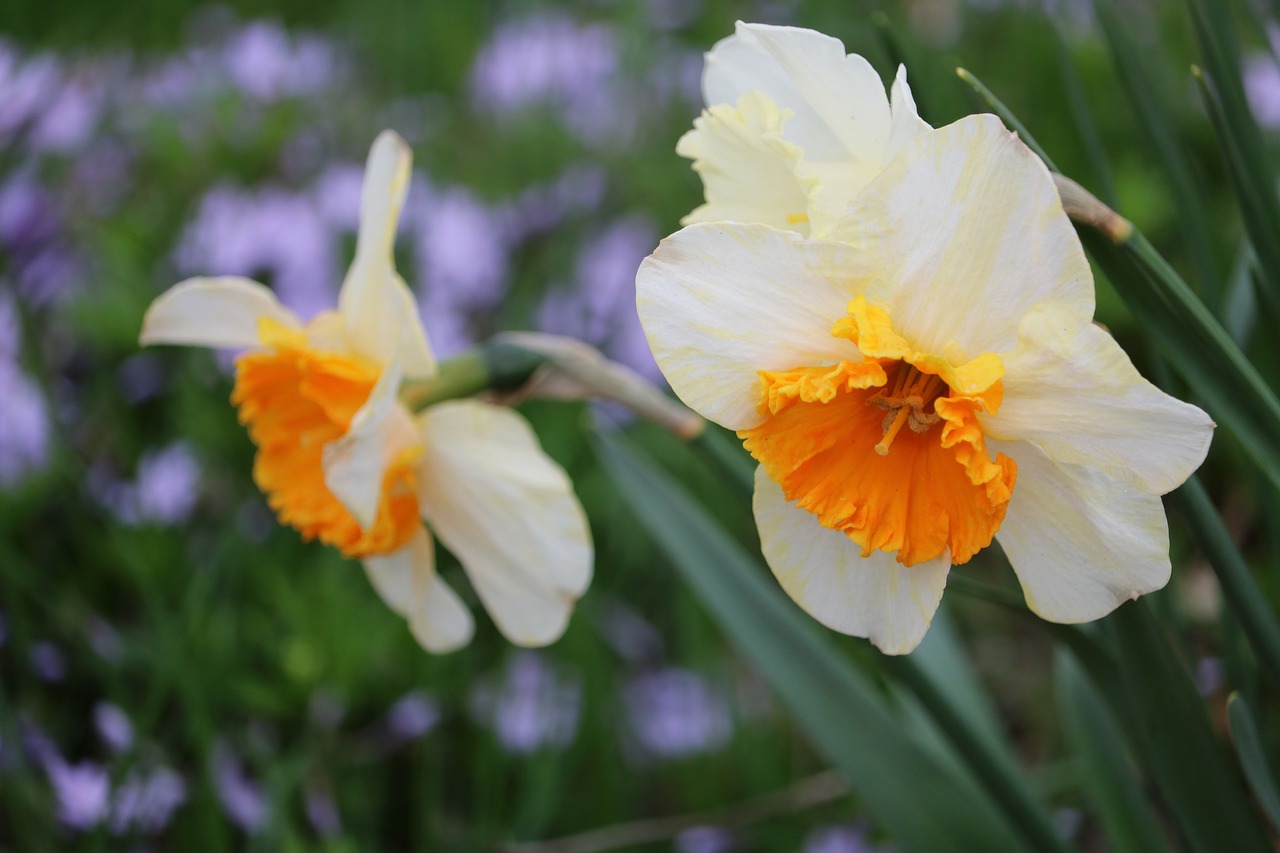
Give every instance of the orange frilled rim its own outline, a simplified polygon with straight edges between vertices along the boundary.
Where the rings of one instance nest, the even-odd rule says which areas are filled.
[[[398,458],[388,467],[382,483],[381,500],[373,527],[364,530],[350,512],[331,494],[324,482],[323,447],[346,434],[355,415],[367,400],[378,378],[378,368],[346,355],[308,348],[303,340],[296,339],[263,351],[248,353],[237,358],[235,385],[231,400],[257,449],[252,476],[281,522],[298,530],[305,540],[317,539],[353,558],[389,553],[404,547],[420,525],[412,458]]]
[[[898,562],[909,566],[930,560],[949,550],[953,564],[962,564],[991,542],[1002,521],[1016,480],[1016,463],[1001,453],[991,460],[977,414],[997,411],[1002,395],[1002,365],[990,354],[956,368],[942,358],[912,351],[892,332],[884,309],[873,310],[869,321],[866,305],[859,299],[850,305],[851,318],[841,318],[832,333],[860,344],[864,360],[762,373],[760,412],[766,418],[759,426],[738,432],[748,450],[782,488],[787,499],[815,515],[823,526],[846,533],[868,557],[875,549],[896,553]],[[965,386],[966,394],[953,389],[943,376]]]

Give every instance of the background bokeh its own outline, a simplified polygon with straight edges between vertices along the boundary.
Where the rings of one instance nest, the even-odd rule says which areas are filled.
[[[262,280],[304,317],[332,302],[353,246],[363,156],[379,129],[396,128],[413,146],[416,166],[397,251],[436,349],[448,357],[499,330],[534,328],[583,338],[660,383],[634,313],[636,265],[701,200],[698,180],[673,147],[700,107],[701,55],[739,19],[810,26],[840,37],[888,77],[903,57],[924,118],[937,126],[981,108],[952,71],[971,68],[1019,114],[1062,168],[1132,218],[1221,312],[1232,335],[1252,340],[1251,289],[1232,287],[1241,233],[1222,182],[1222,165],[1186,70],[1192,58],[1188,21],[1177,3],[1111,3],[1186,156],[1181,178],[1163,167],[1143,119],[1133,113],[1090,3],[983,0],[835,3],[812,0],[584,0],[575,3],[298,0],[229,3],[6,0],[0,10],[0,850],[479,849],[672,815],[708,813],[707,824],[635,850],[879,850],[878,830],[848,797],[751,822],[740,805],[824,771],[823,764],[613,495],[584,438],[593,419],[619,416],[578,404],[523,405],[549,453],[569,469],[592,522],[598,553],[596,579],[560,643],[541,651],[512,649],[481,614],[474,644],[443,658],[426,655],[376,596],[358,566],[278,525],[249,477],[253,450],[229,405],[231,356],[135,345],[143,310],[162,289],[191,274],[242,274]],[[1093,820],[1074,792],[1051,696],[1051,644],[1037,627],[978,599],[948,596],[935,642],[962,642],[1068,838],[1089,849]],[[1231,635],[1218,629],[1216,583],[1174,530],[1175,584],[1152,605],[1189,630],[1186,654],[1211,702],[1229,679]],[[755,534],[742,496],[679,442],[642,425],[629,425],[748,544]],[[1267,39],[1254,32],[1246,81],[1255,115],[1269,133],[1280,126],[1280,74]],[[1256,542],[1251,482],[1213,473],[1235,450],[1219,440],[1206,477],[1241,541]],[[1099,318],[1126,342],[1132,320],[1101,278]],[[1013,581],[997,554],[971,571],[1006,587]],[[469,590],[455,562],[441,554],[451,585]],[[1073,118],[1082,107],[1097,121],[1097,137]],[[1273,358],[1274,341],[1258,340],[1259,358]]]

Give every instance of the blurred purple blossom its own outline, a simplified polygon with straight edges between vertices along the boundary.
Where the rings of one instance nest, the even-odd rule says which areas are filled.
[[[729,829],[717,826],[708,825],[692,827],[679,832],[674,839],[674,846],[678,853],[729,853],[736,848],[734,833]]]
[[[200,481],[200,466],[186,441],[177,441],[157,451],[146,451],[139,461],[135,480],[126,490],[118,510],[119,516],[124,523],[135,525],[146,523],[168,525],[180,523],[188,517],[194,508]]]
[[[1226,681],[1225,667],[1221,659],[1217,657],[1201,657],[1196,662],[1194,673],[1194,681],[1198,692],[1205,697],[1210,697],[1221,691]]]
[[[33,126],[48,103],[55,97],[62,80],[62,68],[55,58],[46,54],[25,58],[11,42],[0,39],[0,90],[6,94],[0,101],[0,142],[5,142]]]
[[[101,618],[96,616],[90,618],[85,630],[91,648],[102,658],[111,663],[117,663],[123,655],[123,641],[118,631],[111,625]]]
[[[265,102],[320,93],[331,87],[340,65],[340,58],[330,42],[315,36],[292,36],[277,23],[257,21],[248,24],[232,35],[221,51],[221,58],[231,81],[244,93]]]
[[[226,742],[218,742],[213,746],[212,765],[213,782],[220,801],[229,818],[238,826],[249,834],[255,834],[264,828],[269,817],[269,807],[259,785],[246,774],[240,756]]]
[[[471,93],[479,108],[504,117],[535,105],[556,108],[568,126],[591,135],[610,122],[620,108],[613,96],[612,87],[619,51],[612,31],[602,24],[582,24],[565,15],[553,13],[500,24],[473,60],[470,75]]]
[[[611,601],[603,609],[600,626],[608,642],[620,657],[634,665],[650,662],[658,658],[663,652],[663,638],[654,626],[639,615],[636,611],[620,601]]]
[[[647,217],[630,216],[613,223],[588,242],[578,259],[575,286],[571,289],[556,289],[548,293],[539,312],[539,325],[544,331],[578,337],[597,346],[607,355],[655,381],[660,379],[661,374],[654,361],[636,312],[634,282],[639,263],[656,247],[658,239],[657,227]]]
[[[63,81],[50,100],[41,106],[40,114],[30,133],[29,146],[35,150],[60,153],[73,153],[84,147],[93,136],[106,106],[108,75],[98,68],[84,68],[78,74]]]
[[[716,750],[725,745],[731,736],[733,727],[727,697],[700,676],[688,670],[677,668],[667,668],[636,677],[625,687],[624,698],[629,729],[637,744],[646,754],[663,757],[678,757]]]
[[[491,726],[504,747],[516,754],[529,753],[546,746],[563,747],[571,743],[577,732],[581,709],[581,685],[577,680],[560,672],[544,654],[531,651],[519,651],[511,657],[501,682],[496,683],[492,678],[479,684],[472,694],[472,712],[476,719]]]
[[[342,829],[341,815],[327,785],[314,783],[307,785],[305,795],[305,808],[308,819],[317,834],[323,838],[333,837],[341,833]]]
[[[1243,64],[1243,78],[1247,99],[1257,121],[1263,127],[1271,129],[1280,129],[1280,66],[1275,55],[1269,52],[1257,52],[1246,57]],[[1272,41],[1276,42],[1276,31],[1272,30],[1270,34]]]
[[[387,712],[384,723],[389,734],[396,740],[405,741],[415,739],[427,733],[437,725],[441,716],[439,707],[435,700],[422,691],[412,691],[395,702]]]
[[[148,770],[132,769],[118,787],[112,800],[109,827],[115,835],[133,831],[151,835],[161,832],[168,824],[174,812],[186,801],[187,793],[186,783],[182,776],[171,768],[161,766]]]
[[[304,319],[335,304],[338,284],[336,241],[312,195],[270,187],[253,192],[220,185],[206,193],[195,219],[185,228],[174,257],[181,272],[193,275],[235,275],[253,277],[266,273],[280,300]]]
[[[134,733],[133,726],[126,713],[117,705],[103,701],[96,704],[93,709],[94,725],[100,739],[115,753],[124,753],[131,749],[134,741]]]
[[[50,454],[50,417],[46,401],[35,384],[12,361],[0,360],[0,400],[5,401],[0,407],[0,489],[12,489],[32,473],[44,467]]]
[[[34,644],[29,652],[29,662],[33,671],[37,677],[46,682],[59,682],[65,678],[67,666],[65,656],[57,645],[49,641],[41,641]]]
[[[85,762],[72,765],[55,755],[45,760],[45,770],[56,797],[58,820],[72,829],[83,830],[91,829],[106,817],[110,794],[109,776],[105,768],[95,763]]]
[[[895,848],[876,845],[869,840],[869,826],[864,822],[857,823],[825,826],[819,827],[809,832],[804,841],[803,853],[889,853]]]

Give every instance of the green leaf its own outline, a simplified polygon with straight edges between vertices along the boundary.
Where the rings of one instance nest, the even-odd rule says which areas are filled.
[[[1221,289],[1207,236],[1213,232],[1205,215],[1206,205],[1202,189],[1179,140],[1177,130],[1162,97],[1164,91],[1153,77],[1143,53],[1128,36],[1121,25],[1114,5],[1106,0],[1095,0],[1093,5],[1119,74],[1120,83],[1134,111],[1140,131],[1146,135],[1155,160],[1163,171],[1173,192],[1179,231],[1207,303],[1217,308]]]
[[[1238,693],[1232,693],[1228,700],[1228,713],[1232,738],[1236,752],[1247,779],[1257,800],[1264,810],[1274,829],[1280,829],[1280,792],[1277,788],[1253,715],[1245,701]]]
[[[928,748],[908,737],[874,688],[818,634],[816,624],[790,602],[754,558],[750,557],[666,474],[632,450],[619,435],[599,431],[596,443],[601,462],[634,512],[740,651],[759,668],[822,754],[844,772],[855,795],[906,851],[1015,851],[1029,848],[972,778],[962,777],[950,763],[939,761]]]
[[[1114,851],[1133,851],[1137,853],[1159,853],[1168,849],[1168,845],[1131,766],[1114,718],[1074,658],[1059,649],[1055,662],[1057,699],[1065,725],[1067,738],[1083,765],[1085,792],[1102,823]]]
[[[1192,477],[1172,495],[1172,500],[1189,528],[1197,544],[1207,557],[1217,576],[1228,605],[1240,624],[1259,660],[1280,687],[1280,625],[1273,610],[1231,537],[1215,507],[1196,477]]]
[[[1247,791],[1213,731],[1203,702],[1143,600],[1121,606],[1105,623],[1115,637],[1124,690],[1124,707],[1116,710],[1129,716],[1128,730],[1152,779],[1156,782],[1192,849],[1203,853],[1261,851],[1272,850],[1266,831],[1251,808]]]

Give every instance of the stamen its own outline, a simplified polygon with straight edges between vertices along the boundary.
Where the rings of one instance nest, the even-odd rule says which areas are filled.
[[[875,445],[874,449],[880,456],[886,456],[893,441],[896,436],[906,422],[912,410],[910,406],[904,405],[898,409],[896,414],[885,432],[881,442]]]
[[[807,213],[790,213],[786,215],[786,220],[788,224],[795,224],[806,223],[809,221],[809,217]]]

